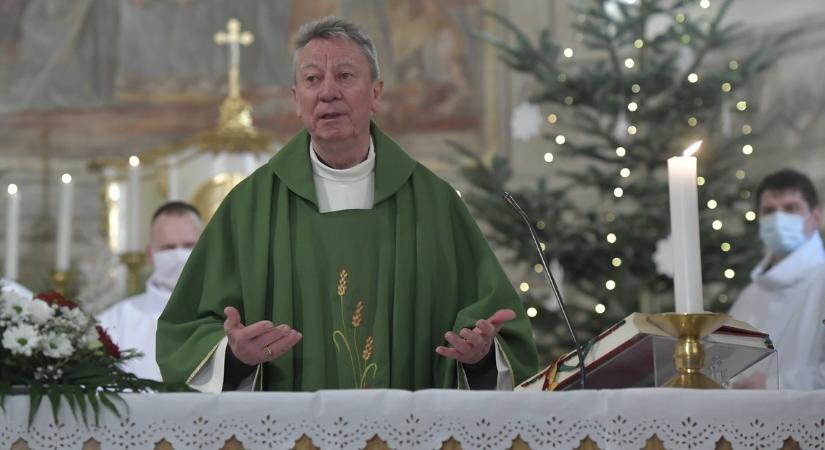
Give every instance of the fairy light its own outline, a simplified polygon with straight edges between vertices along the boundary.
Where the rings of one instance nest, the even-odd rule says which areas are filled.
[[[708,0],[701,0],[699,4],[701,8],[706,9],[708,9],[710,6],[710,1]]]
[[[546,247],[546,246],[543,242],[541,243],[540,244],[541,250],[544,251],[545,251]]]
[[[559,145],[563,145],[566,141],[566,139],[564,135],[563,135],[560,134],[555,137],[555,142]]]
[[[749,190],[745,190],[740,193],[741,198],[746,200],[750,199],[751,195],[751,193]]]
[[[752,145],[748,144],[747,144],[743,146],[742,149],[743,154],[747,155],[751,155],[753,153],[753,149]]]
[[[639,49],[643,48],[644,44],[644,41],[641,39],[636,39],[634,42],[634,47],[638,49]]]
[[[683,23],[686,19],[685,15],[681,13],[677,13],[675,17],[675,21],[678,23]]]
[[[732,269],[729,268],[725,270],[724,273],[725,278],[729,279],[733,279],[735,276],[735,271]]]
[[[720,294],[718,297],[719,302],[725,304],[723,303],[727,303],[728,299],[728,296],[725,294]]]
[[[616,242],[617,240],[617,238],[615,234],[613,233],[609,233],[606,235],[606,239],[608,243],[612,244]]]
[[[550,152],[546,152],[543,157],[545,162],[550,163],[554,160],[554,155]]]
[[[615,221],[616,217],[614,213],[612,212],[608,212],[605,217],[605,220],[609,223],[611,223]]]
[[[529,307],[526,312],[528,316],[532,318],[537,316],[538,312],[536,308],[534,307]]]
[[[574,101],[573,97],[571,96],[566,96],[564,99],[564,103],[567,105],[572,105]]]
[[[606,310],[606,306],[600,303],[596,305],[595,304],[594,311],[598,314],[603,314]]]
[[[717,231],[722,229],[723,228],[723,224],[722,221],[717,219],[712,222],[712,228]]]
[[[748,106],[746,101],[738,101],[736,104],[736,109],[740,111],[744,111],[747,109],[747,105]]]
[[[635,135],[637,132],[638,131],[636,126],[634,125],[630,125],[627,129],[627,133],[630,135]]]
[[[745,135],[750,135],[752,132],[752,127],[748,124],[744,124],[741,129],[742,129],[742,133]]]
[[[638,84],[633,84],[631,87],[631,91],[638,94],[641,90],[641,86]]]
[[[618,187],[614,189],[613,194],[616,198],[621,198],[623,195],[623,189],[620,187]]]
[[[624,178],[628,178],[630,176],[631,172],[629,168],[622,168],[620,171],[620,176]]]
[[[564,56],[568,58],[572,58],[574,54],[574,53],[573,49],[568,47],[569,48],[565,48],[563,51]]]
[[[717,201],[713,199],[712,199],[707,202],[707,207],[712,210],[713,209],[715,209],[718,205]]]
[[[537,229],[542,230],[547,226],[543,220],[539,220],[536,224]]]
[[[687,80],[691,83],[696,83],[698,80],[698,74],[694,73],[691,73],[687,76]]]
[[[629,69],[633,68],[635,65],[635,61],[632,59],[634,58],[626,58],[624,62],[625,67]]]
[[[527,282],[522,282],[521,284],[520,282],[519,288],[522,292],[526,292],[529,291],[530,286],[529,285]]]
[[[616,286],[616,284],[614,280],[607,280],[605,284],[605,288],[608,290],[614,290]]]
[[[620,146],[621,147],[617,147],[615,151],[616,151],[617,156],[622,157],[624,157],[626,154],[626,150],[625,148]]]
[[[622,262],[621,258],[617,257],[614,257],[611,262],[614,267],[620,267],[622,263]]]
[[[753,221],[755,220],[757,216],[755,212],[753,211],[747,211],[745,214],[745,219],[748,221]]]
[[[729,252],[731,249],[731,244],[727,242],[723,242],[720,247],[723,252]]]
[[[704,186],[706,182],[705,178],[701,176],[697,177],[697,185],[700,186]]]
[[[728,82],[723,82],[721,86],[721,90],[724,92],[730,92],[732,88],[732,85]]]
[[[542,273],[543,271],[543,266],[540,264],[535,264],[534,267],[534,272],[538,273]]]
[[[694,127],[698,124],[698,120],[694,117],[690,117],[687,122],[690,127]]]
[[[567,77],[566,73],[561,72],[557,77],[557,80],[562,83],[566,82],[567,81]]]
[[[638,109],[638,104],[635,102],[630,102],[629,104],[628,102],[627,108],[629,111],[634,112]]]
[[[728,65],[729,69],[733,71],[737,70],[739,67],[739,65],[738,61],[735,60],[731,60]]]
[[[690,35],[686,34],[683,34],[680,39],[681,42],[686,45],[691,43],[691,39]]]
[[[547,116],[547,121],[552,124],[556,123],[558,119],[557,115],[553,113],[552,113]]]
[[[744,179],[746,175],[745,171],[740,169],[736,171],[735,175],[737,179],[742,180]]]

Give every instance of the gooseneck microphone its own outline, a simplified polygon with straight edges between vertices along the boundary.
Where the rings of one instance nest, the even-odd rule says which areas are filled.
[[[509,193],[505,192],[503,197],[506,201],[521,217],[527,226],[531,234],[535,246],[539,255],[544,272],[551,286],[557,300],[562,315],[574,343],[579,364],[581,389],[585,389],[585,367],[583,354],[576,335],[568,316],[564,302],[557,284],[550,270],[546,261],[536,232],[530,220],[514,199]]]

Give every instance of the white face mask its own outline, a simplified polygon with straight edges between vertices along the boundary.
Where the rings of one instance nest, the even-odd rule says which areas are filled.
[[[188,248],[177,248],[173,249],[153,252],[153,261],[154,271],[151,277],[153,282],[165,290],[172,291],[176,284],[186,262],[192,250]]]
[[[805,218],[799,215],[779,211],[760,218],[759,225],[759,232],[760,238],[769,251],[775,254],[782,255],[788,255],[804,244],[807,240],[804,233]]]

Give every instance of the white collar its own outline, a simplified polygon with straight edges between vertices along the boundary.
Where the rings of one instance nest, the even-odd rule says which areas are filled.
[[[796,250],[772,266],[766,272],[765,269],[774,256],[769,253],[754,270],[751,275],[753,281],[767,289],[776,289],[786,287],[794,284],[809,274],[815,266],[825,263],[825,249],[820,235],[817,230],[810,239]]]
[[[313,174],[329,180],[341,182],[350,182],[362,180],[370,175],[374,171],[375,163],[375,153],[372,138],[370,135],[369,147],[367,158],[362,162],[352,167],[344,169],[335,169],[324,164],[318,157],[315,150],[310,140],[310,152]]]

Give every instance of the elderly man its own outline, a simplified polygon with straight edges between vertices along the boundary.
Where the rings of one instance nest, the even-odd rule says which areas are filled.
[[[197,210],[191,205],[181,202],[169,202],[157,209],[151,220],[150,242],[146,248],[147,260],[153,265],[153,271],[146,283],[146,292],[116,303],[98,316],[102,326],[107,329],[114,342],[121,348],[139,350],[144,356],[128,360],[122,368],[142,378],[161,381],[161,373],[155,360],[155,337],[158,319],[169,299],[185,263],[201,232],[202,220]]]
[[[769,333],[778,351],[778,369],[776,359],[766,368],[752,372],[738,387],[777,387],[776,375],[778,371],[778,387],[785,389],[825,389],[825,326],[822,322],[825,317],[825,250],[819,231],[821,214],[816,191],[808,177],[796,171],[782,170],[766,177],[757,189],[757,205],[759,213],[759,234],[766,250],[766,256],[752,273],[752,282],[740,295],[730,312],[733,317],[748,322]]]
[[[454,189],[409,156],[371,121],[379,105],[383,87],[373,42],[354,25],[332,17],[302,26],[296,39],[293,96],[297,115],[306,126],[271,160],[229,193],[204,232],[161,319],[157,333],[158,361],[166,381],[184,381],[203,391],[252,387],[267,390],[314,390],[328,388],[393,388],[414,389],[463,386],[507,389],[536,371],[536,355],[530,325],[519,300],[494,255]]]

